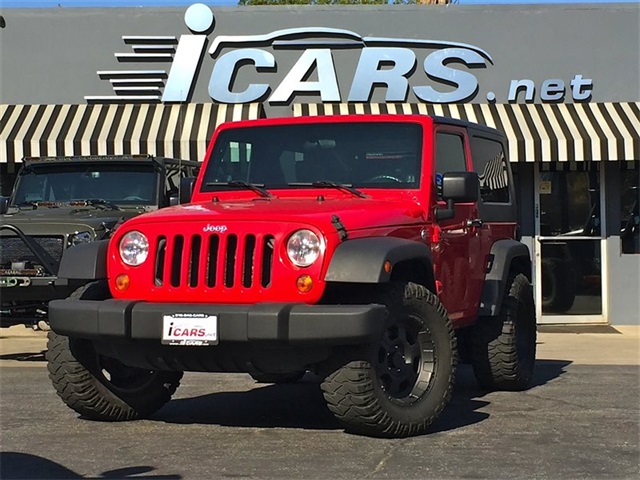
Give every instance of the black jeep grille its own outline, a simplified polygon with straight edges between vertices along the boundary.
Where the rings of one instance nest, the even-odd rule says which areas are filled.
[[[261,287],[265,288],[271,286],[274,253],[275,237],[269,234],[223,235],[216,234],[206,235],[187,235],[163,236],[158,238],[154,268],[155,286],[188,287],[205,287],[209,288],[220,287],[230,288],[237,287],[251,288]]]
[[[34,263],[39,263],[36,257],[23,240],[16,236],[0,236],[0,265],[7,266],[14,262],[24,261]],[[58,262],[61,258],[63,251],[64,237],[60,236],[54,237],[29,237],[34,240]]]

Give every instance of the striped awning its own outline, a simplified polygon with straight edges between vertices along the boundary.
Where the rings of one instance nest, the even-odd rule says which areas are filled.
[[[261,104],[228,105],[224,104],[108,104],[70,105],[0,105],[0,162],[8,162],[10,166],[25,157],[44,156],[147,154],[191,160],[202,160],[206,152],[206,146],[216,126],[224,122],[258,118],[263,115]]]
[[[614,103],[542,104],[349,104],[294,104],[293,109],[295,116],[306,116],[340,114],[420,114],[442,116],[466,120],[489,126],[504,132],[508,139],[510,160],[524,162],[565,162],[588,161],[628,161],[640,159],[640,102]]]

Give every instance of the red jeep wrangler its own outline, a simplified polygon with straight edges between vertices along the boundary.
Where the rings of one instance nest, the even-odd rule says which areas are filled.
[[[320,385],[329,408],[349,431],[375,436],[398,437],[424,433],[451,397],[458,355],[472,363],[478,381],[483,387],[516,390],[528,387],[535,362],[536,326],[530,279],[530,257],[527,247],[517,240],[516,209],[512,175],[505,154],[505,137],[499,131],[466,122],[429,116],[353,116],[273,119],[226,124],[216,130],[198,178],[182,183],[184,204],[139,216],[123,224],[109,241],[74,246],[64,254],[58,275],[92,281],[67,299],[51,301],[47,359],[51,381],[66,404],[85,417],[102,420],[128,420],[150,415],[170,400],[184,371],[245,372],[262,382],[294,382],[310,370],[324,379]]]

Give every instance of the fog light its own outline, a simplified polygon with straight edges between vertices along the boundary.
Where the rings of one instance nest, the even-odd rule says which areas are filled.
[[[130,285],[130,279],[128,275],[126,274],[121,274],[116,277],[115,284],[116,289],[120,291],[124,291],[128,289]]]
[[[306,293],[310,292],[313,286],[313,281],[310,275],[301,275],[297,280],[297,286],[298,290],[302,293]]]

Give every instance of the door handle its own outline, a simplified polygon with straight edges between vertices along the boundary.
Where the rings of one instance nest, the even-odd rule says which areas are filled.
[[[466,227],[469,228],[473,227],[477,228],[481,228],[483,226],[483,222],[482,219],[467,219],[466,222]]]

